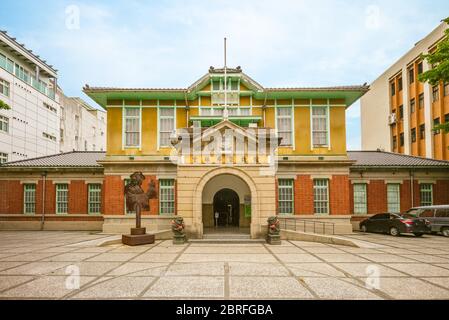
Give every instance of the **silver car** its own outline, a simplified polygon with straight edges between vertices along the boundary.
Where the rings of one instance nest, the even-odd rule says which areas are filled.
[[[430,206],[418,207],[410,209],[407,213],[408,213],[421,218],[424,218],[430,221],[431,229],[432,233],[440,233],[446,237],[449,237],[449,205],[439,205],[437,206]]]

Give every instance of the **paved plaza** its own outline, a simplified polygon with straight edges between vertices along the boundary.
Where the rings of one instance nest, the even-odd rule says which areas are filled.
[[[449,299],[449,239],[438,236],[425,236],[419,239],[411,236],[395,238],[386,235],[356,234],[347,237],[357,240],[363,240],[368,246],[360,248],[296,241],[283,241],[282,246],[271,246],[263,244],[217,244],[197,243],[175,246],[169,241],[158,241],[153,245],[130,247],[116,244],[100,247],[96,243],[111,236],[84,232],[25,232],[0,232],[0,299]]]

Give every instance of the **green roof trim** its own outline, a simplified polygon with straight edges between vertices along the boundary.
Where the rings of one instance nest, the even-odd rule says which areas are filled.
[[[237,125],[244,127],[248,127],[250,123],[257,123],[262,120],[262,116],[229,116],[228,119],[231,123],[232,122]],[[223,121],[223,117],[221,116],[193,116],[189,118],[191,122],[195,121],[199,121],[201,122],[201,126],[205,127],[209,127],[219,123]]]

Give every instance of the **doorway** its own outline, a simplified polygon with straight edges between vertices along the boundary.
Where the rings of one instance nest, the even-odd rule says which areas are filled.
[[[232,189],[225,188],[220,190],[214,195],[213,202],[214,226],[217,228],[238,228],[240,224],[240,203],[238,194]]]

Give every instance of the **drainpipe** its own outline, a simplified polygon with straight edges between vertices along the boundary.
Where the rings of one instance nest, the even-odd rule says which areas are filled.
[[[45,230],[44,229],[45,217],[45,198],[46,180],[47,172],[44,172],[41,174],[42,178],[42,206],[41,225],[41,231]]]
[[[409,171],[410,179],[411,196],[411,208],[415,207],[414,206],[414,178],[413,171],[411,170]]]

